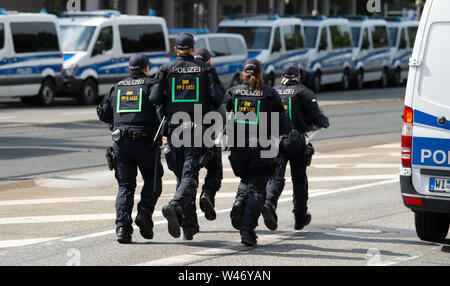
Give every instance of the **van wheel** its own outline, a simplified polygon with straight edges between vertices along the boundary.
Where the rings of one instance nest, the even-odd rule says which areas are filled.
[[[343,90],[345,91],[349,89],[350,81],[349,73],[346,69],[346,71],[344,71],[340,86],[342,91]]]
[[[321,76],[319,72],[315,73],[312,82],[312,88],[315,93],[319,93],[321,89]]]
[[[401,71],[399,68],[395,70],[394,77],[394,85],[397,86],[401,86],[403,82],[403,80],[401,75]]]
[[[381,79],[379,81],[379,86],[382,88],[386,88],[388,85],[388,76],[387,71],[385,68],[382,73]]]
[[[50,79],[45,79],[42,84],[38,95],[36,99],[38,105],[43,106],[49,106],[53,104],[55,96],[55,86],[52,80]]]
[[[449,229],[449,218],[447,214],[434,213],[420,212],[415,212],[415,222],[416,232],[418,236],[421,240],[435,242],[439,242],[443,241],[446,237]]]
[[[97,97],[98,95],[97,86],[94,80],[90,79],[87,79],[83,84],[81,90],[81,92],[78,98],[78,102],[83,105],[92,105],[96,103]]]
[[[361,68],[357,73],[356,75],[355,82],[354,84],[356,89],[362,89],[364,86],[364,72]]]

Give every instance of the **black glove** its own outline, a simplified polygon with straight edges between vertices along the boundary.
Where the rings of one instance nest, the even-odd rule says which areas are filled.
[[[318,126],[323,128],[327,128],[331,125],[329,123],[329,119],[325,116],[323,116],[320,120]]]

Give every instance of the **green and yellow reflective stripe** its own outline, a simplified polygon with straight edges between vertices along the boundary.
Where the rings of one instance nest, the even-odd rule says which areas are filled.
[[[260,110],[260,105],[261,103],[259,99],[258,101],[257,108],[257,112],[256,117],[257,115],[256,121],[238,120],[237,118],[237,114],[238,98],[235,98],[235,110],[234,119],[235,123],[250,124],[259,124]]]
[[[125,110],[121,110],[120,107],[120,95],[121,91],[120,89],[118,90],[117,99],[117,113],[122,113],[141,112],[142,110],[142,88],[140,88],[139,95],[139,104],[138,109]]]
[[[172,80],[172,101],[173,103],[192,102],[199,102],[199,79],[200,78],[196,77],[196,98],[194,99],[176,99],[175,93],[176,89],[175,91],[176,84],[175,83],[175,77],[173,77]]]

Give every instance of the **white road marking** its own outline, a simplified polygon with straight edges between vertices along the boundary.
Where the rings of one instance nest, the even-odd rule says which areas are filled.
[[[317,190],[309,194],[309,198],[322,196],[336,193],[354,190],[360,189],[392,183],[397,182],[398,179],[394,180],[391,180],[368,184],[361,185],[347,188],[339,189],[331,191],[323,190]],[[114,234],[116,230],[111,230],[107,231],[104,231],[76,237],[64,239],[62,241],[70,242],[77,241],[90,238],[94,238],[106,235]],[[216,210],[216,214],[224,213],[228,213],[231,211],[231,208]],[[287,202],[291,202],[293,198],[289,197],[290,198],[284,198],[277,201],[280,203]],[[168,223],[166,220],[154,221],[155,225]],[[292,194],[292,190],[284,190],[282,195],[288,195]],[[203,215],[201,210],[197,210],[197,215]],[[156,212],[160,217],[162,212]],[[154,217],[156,216],[154,213]]]
[[[91,110],[87,110],[89,111],[81,111],[65,112],[59,114],[62,116],[70,116],[75,115],[90,114],[94,114],[95,112]]]
[[[391,260],[387,261],[383,261],[379,263],[373,265],[376,266],[390,266],[403,262],[419,258],[421,256],[409,256],[407,257],[401,257]]]
[[[17,117],[15,116],[1,116],[0,119],[0,121],[3,120],[13,119]]]
[[[346,168],[353,169],[367,169],[394,168],[398,168],[402,165],[399,163],[348,163],[344,163],[340,164],[313,164],[309,167],[319,169],[348,169]]]
[[[38,238],[30,239],[10,240],[6,240],[0,241],[0,248],[19,247],[20,247],[37,244],[55,240],[61,239],[61,237],[54,237],[52,238]]]
[[[378,145],[369,147],[372,149],[383,149],[396,148],[400,149],[401,147],[401,143],[399,142],[395,143],[393,143]]]

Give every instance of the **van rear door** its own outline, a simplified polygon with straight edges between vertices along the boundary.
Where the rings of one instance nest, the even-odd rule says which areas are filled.
[[[5,28],[6,30],[6,27],[5,22],[0,21],[0,97],[6,97],[10,96],[10,91],[8,69],[8,65],[9,59],[8,59],[10,56],[6,41],[7,40]]]
[[[450,196],[450,83],[448,70],[450,66],[450,57],[447,56],[450,49],[450,23],[448,16],[446,21],[438,21],[426,26],[422,44],[416,43],[413,59],[419,67],[414,82],[412,107],[414,111],[413,122],[413,140],[412,149],[413,185],[418,192],[425,195]]]

